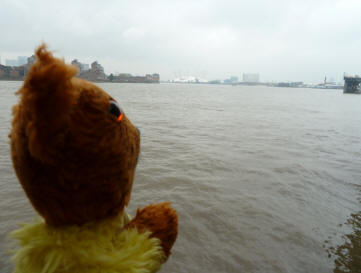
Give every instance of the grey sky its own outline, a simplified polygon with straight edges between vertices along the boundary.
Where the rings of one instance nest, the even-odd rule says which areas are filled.
[[[20,55],[30,55],[37,45],[44,41],[60,56],[64,56],[67,62],[76,57],[85,64],[97,59],[104,67],[107,73],[116,72],[127,72],[135,74],[160,73],[162,79],[171,79],[177,76],[191,75],[209,79],[222,79],[232,75],[241,76],[243,72],[259,72],[262,81],[290,81],[321,82],[326,75],[340,81],[344,72],[361,74],[361,0],[298,0],[194,1],[155,0],[151,1],[46,1],[34,0],[28,1],[0,0],[0,55],[2,60]]]

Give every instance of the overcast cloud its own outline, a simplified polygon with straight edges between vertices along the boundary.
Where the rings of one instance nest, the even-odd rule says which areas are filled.
[[[18,55],[31,55],[34,48],[44,40],[58,56],[64,56],[67,62],[76,57],[85,64],[97,59],[104,67],[107,73],[122,72],[141,74],[158,72],[163,80],[182,76],[191,75],[209,79],[221,79],[234,75],[239,77],[245,72],[259,72],[262,81],[290,81],[321,82],[325,76],[333,77],[340,82],[344,72],[361,74],[361,0],[305,0],[301,1],[283,0],[209,1],[80,1],[34,1],[0,0],[0,55],[3,63],[6,58],[12,58]]]

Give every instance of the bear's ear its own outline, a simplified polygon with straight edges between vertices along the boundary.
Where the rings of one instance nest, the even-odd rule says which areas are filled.
[[[74,89],[71,83],[71,78],[77,74],[77,67],[64,64],[64,60],[55,58],[47,49],[45,43],[36,50],[36,61],[31,68],[22,88],[18,92],[21,96],[20,107],[22,110],[25,131],[28,138],[29,150],[31,155],[43,161],[53,161],[55,155],[64,139],[65,132],[70,116],[71,109],[76,102]]]

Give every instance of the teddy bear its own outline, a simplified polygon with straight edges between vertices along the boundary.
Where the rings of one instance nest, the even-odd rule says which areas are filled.
[[[65,64],[64,59],[57,59],[43,44],[35,50],[36,61],[32,66],[18,93],[19,103],[13,107],[13,118],[10,139],[12,161],[18,179],[32,205],[41,217],[20,227],[11,233],[18,245],[12,258],[15,265],[14,273],[33,273],[138,272],[156,272],[170,255],[172,247],[177,237],[178,223],[177,213],[168,202],[149,205],[142,209],[138,209],[135,217],[131,219],[125,210],[130,200],[135,171],[140,150],[140,132],[131,122],[116,100],[94,84],[76,77],[77,67]]]

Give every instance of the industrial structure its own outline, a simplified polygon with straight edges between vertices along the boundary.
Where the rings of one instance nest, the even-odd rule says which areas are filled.
[[[344,93],[353,93],[360,94],[361,92],[361,85],[360,87],[361,81],[361,77],[357,75],[353,76],[348,76],[344,75],[344,82],[345,80],[344,89]]]

